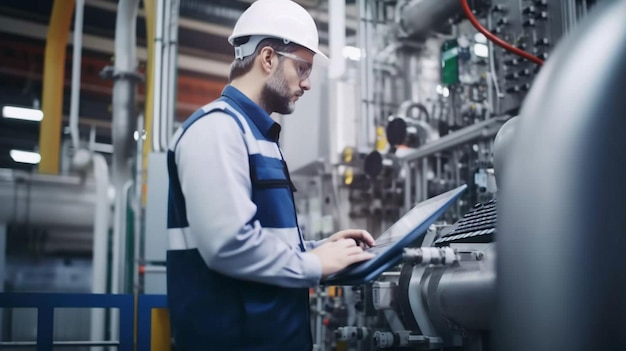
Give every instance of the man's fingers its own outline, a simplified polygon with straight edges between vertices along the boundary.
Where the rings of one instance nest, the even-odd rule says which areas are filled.
[[[375,241],[373,237],[370,233],[366,231],[362,231],[362,239],[371,247],[375,245]]]
[[[346,256],[356,255],[362,253],[363,251],[363,249],[359,246],[352,246],[354,247],[349,247],[346,251]]]
[[[337,241],[338,244],[342,246],[340,247],[346,247],[346,248],[350,247],[354,247],[357,246],[357,242],[353,239],[345,238],[347,239],[342,239]]]
[[[364,243],[371,247],[375,245],[375,241],[371,234],[365,230],[350,230],[350,231],[346,233],[349,237],[351,237],[356,240]]]

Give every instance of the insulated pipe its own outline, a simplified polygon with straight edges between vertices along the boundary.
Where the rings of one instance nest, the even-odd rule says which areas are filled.
[[[510,156],[510,163],[506,163],[502,189],[498,199],[498,315],[494,334],[496,338],[494,350],[551,350],[623,350],[626,346],[626,263],[623,256],[626,251],[625,219],[626,207],[626,140],[623,135],[626,128],[626,100],[623,93],[626,89],[626,20],[626,0],[599,2],[573,31],[561,40],[533,83],[520,112],[520,118]]]
[[[29,223],[33,225],[44,225],[49,227],[62,226],[89,228],[93,225],[94,201],[94,185],[90,179],[81,181],[80,177],[40,175],[14,171],[8,174],[0,174],[0,223]]]
[[[108,235],[111,213],[108,193],[109,185],[109,172],[107,163],[104,157],[98,153],[94,153],[92,157],[93,166],[96,185],[96,193],[95,214],[93,228],[92,294],[106,294],[107,272]],[[101,309],[91,309],[91,340],[105,340],[105,310]]]
[[[152,107],[152,122],[151,126],[152,138],[152,150],[155,152],[161,152],[166,151],[161,148],[161,119],[162,111],[161,107],[163,95],[163,84],[162,80],[163,72],[163,53],[164,41],[163,34],[164,22],[163,18],[165,5],[165,0],[156,0],[156,9],[154,47],[152,71],[153,73],[151,86],[153,86]],[[155,0],[147,0],[151,1]]]
[[[83,24],[84,0],[76,0],[76,8],[74,20],[73,43],[72,75],[71,88],[70,113],[69,122],[72,145],[75,151],[79,149],[79,130],[78,126],[79,112],[80,88],[81,78],[81,56],[82,44]]]
[[[74,7],[74,0],[54,0],[46,41],[42,98],[42,108],[44,117],[40,125],[39,152],[42,158],[38,168],[40,173],[57,174],[59,170],[61,130],[63,109],[63,91],[66,49],[73,11],[67,11],[68,8]]]

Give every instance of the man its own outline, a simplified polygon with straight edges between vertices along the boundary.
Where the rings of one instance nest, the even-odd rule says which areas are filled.
[[[258,0],[239,17],[229,41],[235,48],[235,60],[231,66],[230,85],[224,89],[222,97],[193,114],[175,134],[168,155],[170,182],[168,221],[170,247],[167,258],[168,301],[177,350],[310,350],[312,346],[309,322],[308,287],[319,285],[320,279],[354,263],[373,258],[355,242],[360,241],[372,246],[374,241],[370,234],[361,230],[340,231],[323,242],[304,242],[298,226],[289,173],[278,145],[280,126],[269,117],[272,112],[293,113],[296,100],[310,87],[309,75],[312,69],[314,56],[328,60],[318,49],[318,34],[314,21],[304,8],[289,0]]]

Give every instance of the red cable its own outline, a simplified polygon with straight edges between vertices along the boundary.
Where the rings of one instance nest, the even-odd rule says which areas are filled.
[[[544,62],[537,57],[527,52],[513,46],[501,39],[496,36],[488,30],[481,25],[472,12],[470,8],[467,0],[460,0],[464,11],[469,20],[477,30],[486,36],[490,40],[499,46],[514,53],[527,59],[541,66]]]

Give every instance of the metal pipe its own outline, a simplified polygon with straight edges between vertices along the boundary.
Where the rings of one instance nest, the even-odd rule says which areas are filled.
[[[421,169],[422,175],[421,180],[422,182],[419,186],[421,187],[422,195],[422,200],[424,200],[428,199],[428,173],[429,165],[428,158],[422,158],[422,162]]]
[[[113,119],[112,128],[114,153],[113,154],[113,183],[115,187],[115,201],[113,247],[113,254],[111,292],[119,295],[124,279],[123,265],[121,261],[125,256],[126,218],[126,191],[131,178],[129,164],[132,154],[132,132],[135,128],[131,124],[135,118],[136,86],[136,64],[136,22],[139,0],[120,0],[117,13],[115,37],[115,54],[113,100]],[[111,324],[111,334],[114,339],[119,333],[117,322],[118,310],[114,309],[112,313]]]
[[[78,151],[79,145],[79,130],[78,126],[79,112],[80,88],[81,76],[81,57],[82,45],[83,23],[84,4],[85,0],[76,0],[76,7],[74,21],[73,44],[72,74],[69,124],[73,149]]]
[[[166,50],[168,58],[167,62],[166,73],[168,76],[166,88],[167,92],[166,101],[167,99],[167,109],[162,112],[166,114],[161,117],[162,122],[161,135],[161,150],[167,150],[169,146],[169,141],[172,134],[173,124],[176,117],[177,87],[177,63],[178,47],[177,45],[178,37],[179,1],[180,0],[170,0],[167,21],[169,31],[168,32]]]
[[[374,67],[373,55],[370,53],[375,51],[376,48],[371,45],[372,41],[371,36],[375,34],[371,24],[374,19],[373,14],[372,6],[377,5],[370,1],[366,1],[365,11],[364,16],[366,29],[366,48],[365,52],[366,70],[367,80],[366,78],[367,90],[366,99],[370,105],[367,112],[366,119],[368,128],[367,141],[367,147],[371,150],[374,146],[376,137],[375,133],[376,123],[375,115],[376,111],[371,104],[374,102],[374,79],[373,75]]]
[[[74,7],[74,0],[55,0],[52,9],[46,39],[42,96],[42,108],[44,117],[40,125],[39,147],[41,158],[38,168],[40,173],[57,174],[59,169],[60,155],[60,145],[63,108],[63,91],[66,48],[73,11],[67,11],[67,7]]]
[[[435,154],[442,151],[447,150],[476,139],[490,138],[496,134],[501,126],[508,119],[505,117],[496,117],[469,126],[462,129],[446,135],[415,150],[405,155],[399,157],[401,160],[410,161]]]
[[[440,311],[446,318],[456,325],[472,330],[490,330],[495,311],[496,278],[495,265],[495,248],[491,245],[486,251],[481,261],[475,262],[463,262],[445,270],[440,279],[429,281],[437,285],[435,295],[429,296],[428,304],[433,312]]]
[[[141,131],[144,127],[144,118],[141,116],[138,120],[138,136],[136,148],[136,154],[135,165],[136,169],[134,183],[134,194],[132,203],[134,214],[134,221],[133,225],[134,231],[134,239],[133,266],[132,270],[133,278],[133,293],[139,293],[139,264],[142,258],[142,252],[140,249],[142,233],[142,220],[143,216],[142,209],[142,193],[143,185],[142,181],[143,175],[143,158],[139,156],[143,154],[143,149],[144,145]]]
[[[152,84],[153,88],[152,105],[152,150],[155,152],[162,152],[160,139],[161,135],[161,110],[163,83],[162,84],[163,62],[163,30],[164,26],[163,21],[163,15],[165,4],[165,0],[156,0],[156,16],[155,25],[156,25],[154,41],[154,51],[153,58],[154,60],[152,68],[153,76]]]
[[[170,98],[169,94],[171,93],[170,84],[171,85],[169,72],[171,63],[168,48],[169,48],[170,32],[168,29],[169,21],[171,14],[171,7],[167,5],[169,1],[165,1],[163,11],[162,37],[163,49],[162,47],[161,74],[161,95],[158,99],[160,103],[159,112],[156,117],[159,125],[159,135],[157,135],[159,146],[158,151],[162,152],[166,150],[168,146],[164,146],[164,140],[167,134],[167,122],[170,102]]]
[[[415,182],[414,186],[415,190],[415,195],[414,204],[416,204],[422,201],[423,197],[422,188],[421,186],[422,182],[422,177],[423,175],[421,171],[421,167],[419,167],[418,162],[419,161],[412,162],[413,166],[414,164],[415,174]]]
[[[402,165],[402,170],[405,176],[404,183],[404,213],[407,213],[411,208],[411,183],[412,177],[410,163],[405,161]]]
[[[49,176],[43,177],[27,173],[12,171],[0,176],[0,223],[19,222],[27,222],[33,225],[45,225],[49,227],[62,226],[89,228],[93,225],[94,201],[94,185],[90,178],[81,181],[80,177],[60,176]],[[31,189],[26,191],[25,186]]]
[[[156,11],[155,0],[144,0],[145,19],[146,29],[147,55],[148,55],[146,73],[147,71],[146,86],[146,99],[145,104],[143,129],[138,129],[141,135],[146,137],[140,141],[143,145],[142,149],[141,166],[142,171],[140,180],[141,196],[140,208],[145,206],[146,199],[146,195],[143,190],[147,180],[148,156],[152,149],[153,130],[154,118],[154,109],[155,91],[156,85],[154,80],[155,76],[154,66],[156,57],[155,52],[155,29]]]
[[[368,121],[369,111],[368,90],[368,86],[367,82],[368,78],[367,70],[368,68],[366,56],[370,55],[367,45],[367,27],[366,16],[367,0],[359,0],[359,16],[358,41],[361,52],[361,59],[359,63],[360,89],[360,100],[359,123],[357,143],[357,148],[359,152],[370,152],[368,145],[369,128]]]
[[[343,56],[342,51],[345,45],[345,39],[346,27],[345,23],[346,19],[345,6],[345,1],[331,1],[329,4],[328,15],[329,13],[329,36],[330,58],[330,63],[328,75],[330,79],[339,79],[345,72],[345,59]]]
[[[463,11],[461,4],[459,0],[415,0],[408,4],[399,4],[400,8],[396,12],[400,14],[398,25],[400,31],[403,36],[418,39],[424,39],[432,31],[440,30],[449,25],[449,19],[459,18]],[[482,1],[476,1],[474,6],[482,5]]]
[[[109,172],[107,162],[102,154],[94,153],[92,159],[94,174],[96,185],[96,195],[95,212],[93,229],[92,284],[92,293],[97,294],[106,294],[107,276],[107,258],[109,246],[108,243],[108,233],[110,226],[110,205],[108,193],[109,185]],[[103,340],[105,337],[105,310],[101,309],[91,309],[91,340]]]

